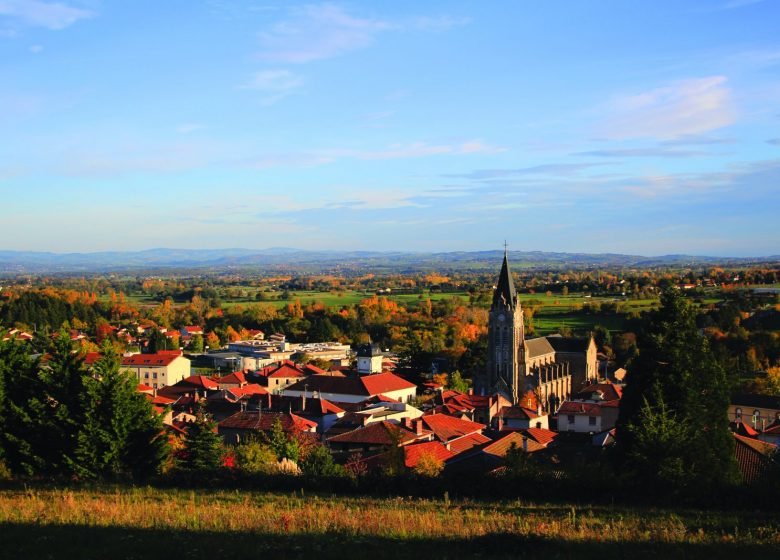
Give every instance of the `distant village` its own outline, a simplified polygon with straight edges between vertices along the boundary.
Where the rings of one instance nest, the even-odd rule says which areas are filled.
[[[404,468],[413,470],[426,460],[446,472],[500,473],[510,450],[518,450],[553,468],[601,453],[615,442],[615,431],[627,370],[610,367],[608,357],[598,352],[592,337],[565,337],[558,335],[526,339],[521,310],[506,255],[491,304],[488,328],[488,364],[469,387],[452,387],[446,374],[422,371],[422,382],[415,383],[398,373],[398,357],[375,344],[363,344],[355,348],[338,342],[290,343],[283,334],[268,334],[256,329],[247,331],[248,338],[198,352],[170,350],[124,354],[120,368],[132,373],[138,382],[137,391],[146,396],[162,419],[171,439],[184,439],[202,410],[216,423],[216,431],[228,447],[268,436],[280,426],[287,436],[305,444],[326,446],[335,461],[353,471],[366,472],[384,468],[391,455],[402,451]],[[760,479],[780,441],[780,396],[747,394],[734,396],[728,412],[738,463],[744,483]],[[159,332],[185,346],[191,338],[205,336],[203,327],[195,325]],[[131,342],[142,342],[156,325],[140,323],[134,333],[127,329],[114,334]],[[14,329],[5,334],[5,339],[33,340],[30,333]],[[88,352],[84,359],[88,368],[100,360],[100,353]],[[74,330],[70,337],[75,341],[86,335]],[[295,464],[284,469],[295,471]]]

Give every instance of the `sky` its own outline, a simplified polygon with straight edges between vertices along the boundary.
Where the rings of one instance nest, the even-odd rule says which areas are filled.
[[[297,3],[218,0],[0,0],[0,249],[66,252],[174,248],[285,247],[316,250],[455,251],[502,249],[505,239],[511,250],[743,256],[780,255],[780,2],[773,0],[623,1],[417,1]]]

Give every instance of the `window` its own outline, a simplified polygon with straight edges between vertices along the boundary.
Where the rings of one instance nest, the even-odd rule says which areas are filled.
[[[567,420],[569,424],[574,424],[575,420],[575,416],[573,415],[567,415]]]
[[[754,422],[758,422],[760,420],[761,416],[760,410],[756,409],[753,414],[753,420]]]
[[[149,378],[149,374],[147,371],[144,375],[144,378],[147,379]]]
[[[153,374],[153,378],[156,379],[157,379],[157,372],[154,372]]]
[[[742,409],[740,408],[736,408],[735,411],[735,419],[737,420],[741,420],[742,416]]]
[[[595,426],[596,424],[596,417],[594,416],[590,416],[589,419],[589,425],[591,426]]]

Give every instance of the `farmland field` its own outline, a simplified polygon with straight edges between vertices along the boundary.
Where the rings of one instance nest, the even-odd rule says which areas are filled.
[[[0,491],[0,558],[185,558],[189,559],[306,557],[329,558],[578,558],[734,558],[777,558],[780,553],[780,532],[776,513],[676,510],[578,505],[554,505],[516,501],[482,502],[437,499],[348,497],[243,491],[183,490],[97,486],[71,489],[21,489]]]

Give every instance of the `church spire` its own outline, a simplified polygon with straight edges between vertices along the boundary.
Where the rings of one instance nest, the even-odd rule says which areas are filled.
[[[508,260],[507,247],[505,242],[505,249],[503,262],[498,281],[493,297],[493,307],[500,306],[504,306],[514,308],[517,301],[517,295],[513,279],[509,267]]]

